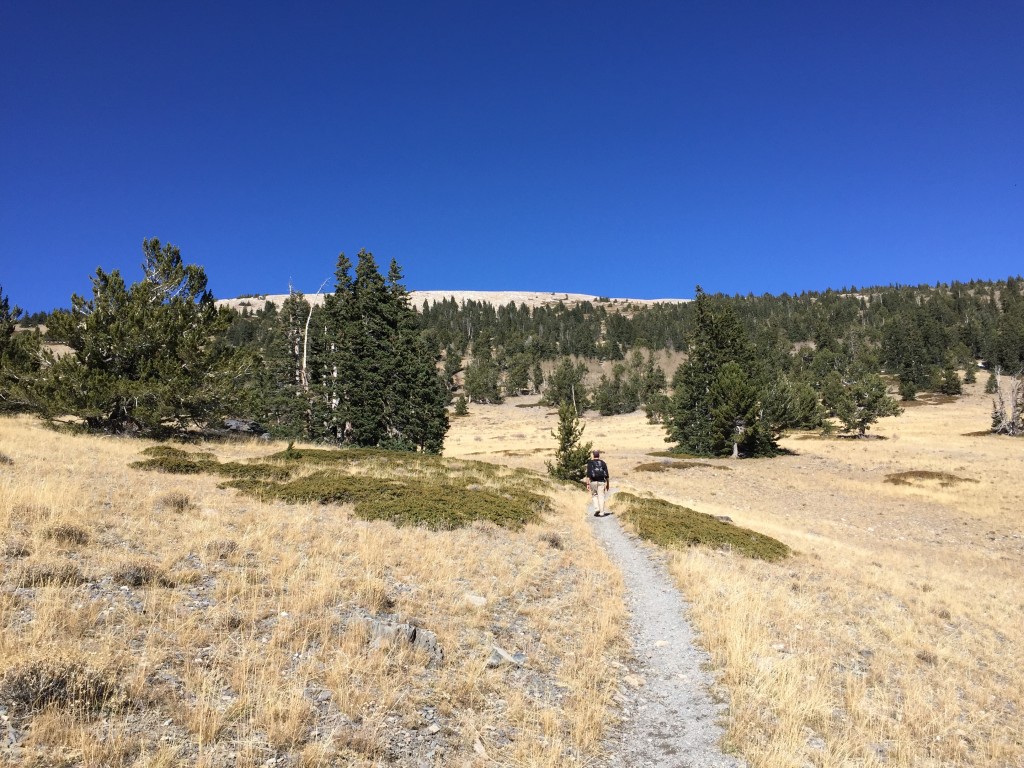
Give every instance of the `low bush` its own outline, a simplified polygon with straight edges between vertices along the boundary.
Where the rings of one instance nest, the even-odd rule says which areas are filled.
[[[921,485],[932,483],[936,483],[941,487],[952,487],[964,483],[979,483],[976,479],[960,477],[946,472],[923,470],[913,470],[896,473],[887,474],[884,481],[891,484],[908,486]]]
[[[417,478],[381,479],[363,475],[351,475],[330,471],[321,471],[284,483],[271,483],[249,480],[233,481],[225,484],[264,500],[274,499],[292,503],[351,503],[358,517],[368,520],[383,520],[398,525],[422,525],[433,530],[444,530],[462,527],[477,520],[486,520],[507,528],[516,529],[535,519],[548,508],[548,500],[541,495],[519,488],[509,487],[493,489],[451,478],[441,478],[431,481]]]
[[[733,550],[748,557],[769,561],[777,561],[791,554],[788,546],[768,536],[724,522],[708,515],[654,497],[640,497],[627,493],[616,494],[617,505],[623,519],[632,524],[641,537],[662,546],[702,546]]]
[[[634,470],[645,472],[663,472],[673,469],[684,470],[694,468],[707,468],[717,470],[731,471],[731,467],[696,461],[675,461],[671,462],[651,462],[638,465]]]

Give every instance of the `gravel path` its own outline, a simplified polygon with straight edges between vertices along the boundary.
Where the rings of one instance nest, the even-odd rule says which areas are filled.
[[[596,518],[587,510],[595,532],[623,573],[627,594],[634,659],[630,663],[620,704],[623,721],[606,742],[608,767],[663,766],[670,768],[742,768],[746,763],[722,753],[719,745],[724,731],[716,721],[725,713],[726,705],[715,703],[708,692],[714,681],[700,666],[708,661],[708,654],[694,646],[692,629],[684,617],[687,606],[663,565],[652,560],[638,543],[626,535],[614,515]]]

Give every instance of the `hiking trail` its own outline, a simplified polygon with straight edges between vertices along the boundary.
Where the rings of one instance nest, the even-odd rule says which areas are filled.
[[[688,606],[671,579],[664,564],[651,557],[642,545],[624,532],[609,503],[611,514],[598,518],[593,516],[593,507],[586,511],[595,533],[623,574],[633,652],[619,702],[621,722],[611,731],[605,742],[608,768],[643,766],[671,768],[745,768],[746,762],[722,752],[720,746],[724,730],[718,721],[727,713],[728,705],[714,702],[710,692],[715,680],[704,670],[710,659],[707,653],[694,645],[694,634],[685,616]]]

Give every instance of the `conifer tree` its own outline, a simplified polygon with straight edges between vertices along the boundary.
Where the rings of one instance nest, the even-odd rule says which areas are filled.
[[[866,372],[849,381],[846,381],[834,405],[836,415],[842,423],[845,431],[857,433],[859,437],[864,437],[868,427],[882,417],[899,415],[902,411],[896,401],[887,394],[885,383],[877,374]]]
[[[497,404],[503,401],[500,386],[500,370],[493,357],[490,336],[481,336],[474,342],[472,360],[466,368],[464,386],[466,394],[473,402]]]
[[[107,274],[100,268],[92,279],[93,297],[89,300],[73,294],[71,310],[53,313],[48,331],[51,338],[70,347],[73,352],[56,359],[42,372],[36,389],[45,415],[53,418],[65,415],[79,416],[91,429],[120,433],[158,434],[202,425],[233,410],[239,394],[233,383],[241,371],[232,366],[239,361],[230,348],[216,342],[230,324],[230,312],[216,308],[201,266],[184,264],[178,248],[155,239],[144,240],[143,280],[128,287],[117,270]]]
[[[41,340],[38,330],[15,333],[22,310],[16,306],[12,307],[0,285],[0,413],[31,410],[33,401],[30,394],[32,383],[40,368],[42,360]]]
[[[447,412],[448,392],[438,368],[440,353],[430,346],[419,329],[414,310],[410,307],[397,262],[391,261],[387,279],[381,275],[372,253],[360,250],[352,277],[352,262],[343,254],[338,255],[335,292],[326,297],[323,312],[324,344],[317,354],[316,399],[325,416],[315,428],[317,438],[356,445],[440,452],[449,425]]]
[[[577,414],[582,414],[586,408],[590,406],[589,394],[584,381],[587,371],[586,365],[582,362],[574,363],[568,358],[563,358],[547,378],[547,385],[541,401],[545,404],[557,406],[567,402],[575,407]]]
[[[728,306],[717,304],[697,286],[695,303],[696,318],[688,349],[688,360],[678,368],[673,378],[673,394],[666,426],[669,441],[676,442],[681,450],[699,455],[722,455],[734,453],[734,445],[741,443],[745,452],[761,455],[775,451],[774,441],[759,422],[758,394],[760,386],[753,375],[752,351],[741,326]]]
[[[563,480],[580,481],[586,473],[586,466],[592,447],[591,443],[580,443],[585,428],[571,402],[563,401],[559,407],[559,422],[558,431],[551,434],[558,440],[554,462],[546,462],[549,475]]]

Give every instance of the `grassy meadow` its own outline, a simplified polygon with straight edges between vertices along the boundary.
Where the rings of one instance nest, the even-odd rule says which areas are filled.
[[[306,447],[255,442],[166,448],[141,440],[61,435],[27,418],[0,419],[0,765],[52,766],[598,765],[628,650],[622,582],[589,527],[619,523],[585,517],[586,494],[541,477],[554,445],[555,414],[527,397],[496,406],[470,405],[470,416],[454,419],[444,458],[413,459],[355,451],[341,461]],[[974,386],[961,399],[923,402],[874,427],[868,441],[795,434],[784,441],[790,455],[756,461],[663,458],[664,432],[638,415],[588,418],[584,438],[605,452],[620,499],[610,507],[644,533],[632,505],[677,516],[683,507],[724,518],[785,544],[763,559],[743,556],[735,546],[689,547],[660,539],[730,708],[726,747],[759,768],[803,766],[1024,766],[1024,489],[1020,481],[1024,441],[974,434],[988,426],[991,401]],[[380,625],[409,627],[436,640],[436,648],[378,636]],[[493,663],[494,646],[526,656],[524,665]]]
[[[670,568],[691,607],[691,618],[712,658],[731,708],[726,745],[759,768],[790,768],[794,766],[1007,767],[1024,765],[1024,489],[1024,441],[982,434],[990,423],[991,401],[979,385],[966,385],[963,398],[926,398],[872,428],[866,441],[798,434],[783,441],[791,455],[755,460],[683,460],[653,455],[665,449],[664,432],[638,415],[589,418],[584,437],[606,453],[614,489],[654,496],[701,512],[730,517],[735,523],[783,541],[795,554],[774,564],[704,548],[678,548],[670,554]],[[513,402],[496,408],[472,407],[466,422],[456,420],[447,452],[540,470],[554,416],[543,408],[520,408]]]
[[[424,463],[361,452],[340,474],[377,493],[401,476],[417,494],[456,489],[491,510],[495,494],[512,506],[541,492],[547,503],[524,506],[522,515],[468,523],[441,519],[397,526],[360,507],[367,494],[339,503],[298,502],[225,485],[246,482],[244,466],[265,477],[271,464],[290,473],[289,488],[329,477],[322,462],[276,457],[285,446],[253,443],[168,449],[139,440],[61,435],[20,417],[0,420],[0,543],[4,546],[0,602],[0,765],[39,766],[561,765],[586,763],[599,754],[602,729],[617,684],[613,666],[624,652],[621,580],[591,537],[572,495],[532,475],[468,461],[429,459]],[[375,635],[380,622],[428,633],[436,642],[422,646]],[[185,455],[204,470],[179,474],[144,469],[145,463]],[[525,664],[490,665],[495,646],[525,657]]]

